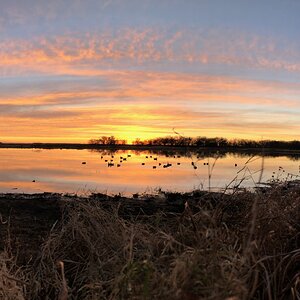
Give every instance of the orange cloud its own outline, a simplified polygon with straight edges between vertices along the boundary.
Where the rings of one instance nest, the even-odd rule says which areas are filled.
[[[77,66],[79,70],[103,69],[104,67],[137,66],[155,62],[172,63],[178,63],[235,65],[243,68],[276,69],[294,72],[300,71],[300,62],[299,47],[291,43],[283,50],[281,46],[284,41],[262,36],[258,36],[226,30],[211,30],[207,31],[195,30],[188,30],[171,32],[152,28],[141,30],[126,28],[115,32],[111,31],[93,33],[65,35],[35,38],[31,40],[6,40],[0,43],[0,63],[2,73],[13,72],[23,72],[35,70],[42,72],[56,73],[70,66]]]
[[[79,80],[66,87],[61,84],[61,87],[57,87],[57,91],[53,90],[53,86],[50,81],[49,87],[44,87],[45,91],[36,90],[26,91],[26,93],[19,92],[15,96],[13,92],[0,94],[0,104],[13,106],[14,104],[18,109],[18,105],[44,106],[67,105],[73,106],[84,105],[112,105],[115,101],[121,105],[122,99],[128,103],[143,102],[155,104],[157,102],[165,101],[166,104],[178,105],[182,105],[189,101],[194,105],[198,104],[229,103],[233,104],[280,107],[296,107],[299,105],[300,89],[300,84],[296,83],[288,83],[269,81],[242,80],[233,77],[207,76],[194,74],[166,73],[134,71],[101,71],[96,77],[100,83],[96,87],[94,83],[91,88],[89,82],[83,81],[82,85]]]

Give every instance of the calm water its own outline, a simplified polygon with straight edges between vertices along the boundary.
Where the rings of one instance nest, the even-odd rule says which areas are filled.
[[[175,153],[156,154],[145,151],[138,152],[134,151],[118,151],[114,153],[94,152],[90,150],[43,150],[21,149],[0,149],[0,192],[18,192],[22,193],[49,192],[87,193],[93,192],[121,193],[126,195],[138,192],[152,192],[158,188],[170,191],[189,191],[193,189],[206,189],[210,187],[214,190],[236,185],[243,187],[253,187],[262,175],[263,182],[278,178],[299,179],[299,170],[300,160],[284,156],[272,157],[264,157],[247,155],[227,154],[222,155],[206,153],[193,154]],[[108,167],[108,163],[114,163],[113,167]],[[263,173],[260,171],[263,165]]]

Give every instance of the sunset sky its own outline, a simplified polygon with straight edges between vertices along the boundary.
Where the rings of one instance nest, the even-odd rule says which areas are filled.
[[[0,142],[80,142],[87,143],[89,139],[104,135],[112,135],[132,141],[136,138],[149,138],[173,134],[173,128],[184,136],[199,136],[236,138],[292,140],[300,137],[300,0],[107,0],[0,0]]]

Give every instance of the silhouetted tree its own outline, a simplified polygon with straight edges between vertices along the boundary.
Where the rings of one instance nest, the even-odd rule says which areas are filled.
[[[125,139],[119,140],[117,139],[113,136],[103,136],[97,139],[92,139],[88,142],[91,144],[96,145],[122,145],[126,144],[127,141]]]

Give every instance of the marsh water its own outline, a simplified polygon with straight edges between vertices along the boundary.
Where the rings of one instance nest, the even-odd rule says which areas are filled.
[[[0,193],[33,193],[46,192],[77,193],[81,194],[95,192],[113,194],[120,193],[124,195],[146,192],[151,193],[157,190],[185,192],[196,189],[213,190],[220,190],[234,188],[253,187],[259,182],[266,182],[274,180],[287,180],[300,179],[300,155],[288,156],[279,154],[275,156],[231,153],[225,153],[204,151],[197,152],[172,152],[162,151],[158,152],[123,150],[114,151],[72,150],[20,149],[0,149]]]

